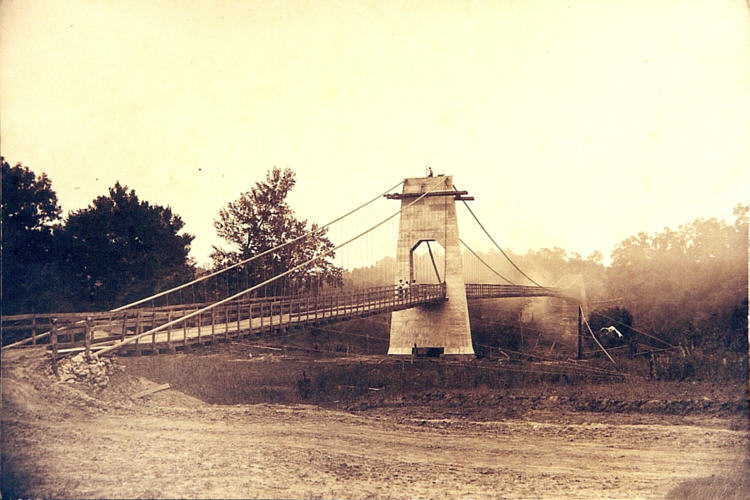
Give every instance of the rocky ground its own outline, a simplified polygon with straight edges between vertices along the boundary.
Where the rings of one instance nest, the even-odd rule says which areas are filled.
[[[168,364],[168,355],[158,361],[122,360],[89,366],[83,357],[60,366],[61,381],[54,376],[42,349],[26,349],[2,354],[2,496],[92,498],[109,497],[382,498],[744,498],[750,489],[746,401],[722,387],[713,392],[702,386],[656,387],[629,392],[602,387],[568,389],[564,387],[520,388],[505,390],[436,390],[330,402],[323,404],[209,404],[188,394],[200,388],[169,389],[132,399],[166,380],[143,378],[143,363]],[[279,359],[260,361],[258,371],[289,370],[289,365]]]

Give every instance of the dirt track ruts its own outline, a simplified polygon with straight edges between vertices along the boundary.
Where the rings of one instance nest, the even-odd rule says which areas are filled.
[[[166,407],[153,403],[136,411],[126,410],[82,416],[77,422],[46,420],[28,423],[5,421],[4,432],[12,434],[10,452],[16,456],[14,475],[29,479],[26,495],[50,497],[227,497],[358,498],[371,497],[414,498],[483,497],[504,498],[663,498],[670,489],[686,479],[729,474],[745,450],[748,435],[743,431],[691,425],[615,425],[607,423],[562,424],[527,421],[478,422],[419,419],[392,420],[386,413],[364,416],[306,406],[247,405],[234,407],[202,405],[196,408]]]

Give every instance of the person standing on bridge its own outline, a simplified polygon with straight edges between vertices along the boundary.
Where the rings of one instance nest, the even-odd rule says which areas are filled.
[[[403,286],[403,294],[406,299],[409,300],[410,296],[409,295],[410,289],[409,280],[407,279]]]

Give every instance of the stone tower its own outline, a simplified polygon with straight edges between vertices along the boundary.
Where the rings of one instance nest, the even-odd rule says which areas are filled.
[[[470,327],[463,270],[463,264],[459,241],[455,202],[459,200],[469,200],[474,198],[463,196],[467,193],[454,191],[452,176],[405,178],[402,194],[388,197],[401,200],[402,209],[399,228],[395,283],[400,279],[414,281],[413,252],[421,243],[435,241],[445,249],[445,277],[447,301],[441,303],[416,307],[392,313],[389,350],[388,354],[402,355],[411,354],[413,346],[443,348],[446,355],[473,355]],[[420,196],[427,192],[426,196],[414,203]]]

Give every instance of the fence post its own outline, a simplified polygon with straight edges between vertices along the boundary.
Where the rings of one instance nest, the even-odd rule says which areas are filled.
[[[167,331],[167,347],[168,351],[172,353],[176,351],[172,341],[172,325],[170,324],[169,325]],[[168,309],[167,320],[169,324],[172,321],[172,309]]]
[[[578,311],[578,331],[577,354],[577,359],[580,360],[582,359],[582,309],[579,304]]]
[[[226,341],[229,341],[229,335],[228,331],[229,325],[229,308],[228,304],[224,304],[223,306],[224,310],[224,337]]]
[[[91,354],[91,337],[92,333],[91,322],[91,317],[87,316],[85,319],[84,340],[85,353],[85,357],[88,362],[92,361]]]
[[[152,342],[152,353],[155,354],[159,354],[159,350],[157,346],[156,336],[157,334],[156,332],[152,332],[151,338]],[[152,309],[153,318],[152,316],[151,330],[155,329],[155,325],[157,316],[157,312],[154,305]]]
[[[126,311],[123,311],[123,320],[121,332],[121,341],[124,341],[126,337],[127,328],[128,314],[128,310],[124,310]]]
[[[183,329],[183,347],[184,347],[186,351],[188,347],[187,330],[187,320],[182,319]]]
[[[239,298],[237,301],[237,338],[241,338],[241,301]]]
[[[59,376],[57,362],[57,358],[58,350],[57,346],[58,342],[57,323],[57,319],[52,317],[51,322],[51,331],[50,338],[52,350],[52,366],[53,372],[59,380]]]
[[[281,303],[280,316],[280,321],[281,329],[282,333],[285,333],[287,328],[284,324],[284,306],[286,303],[288,311],[290,317],[291,313],[291,308],[289,300],[287,299],[286,301],[282,301]],[[288,327],[288,323],[287,321],[287,325]]]
[[[273,300],[272,298],[270,305],[268,320],[268,333],[272,335],[273,335],[273,317],[274,305]]]
[[[253,333],[253,307],[254,305],[252,299],[250,299],[248,307],[249,321],[249,335]]]
[[[202,327],[202,313],[197,316],[198,340],[197,341],[199,345],[203,345],[201,333]]]
[[[139,308],[136,323],[136,335],[140,335],[143,331],[143,327],[142,323],[143,317],[143,311]],[[141,352],[140,337],[135,340],[135,346],[136,354],[140,356]]]
[[[263,302],[259,302],[258,305],[258,309],[260,312],[260,327],[258,330],[258,334],[262,334],[263,332],[263,322],[265,314],[265,312],[263,309]]]
[[[211,308],[211,337],[212,343],[215,343],[215,308]]]
[[[290,327],[292,326],[293,318],[294,300],[291,296],[288,300],[288,326]]]
[[[37,344],[37,332],[36,317],[36,313],[34,313],[32,317],[32,344],[35,345]]]

